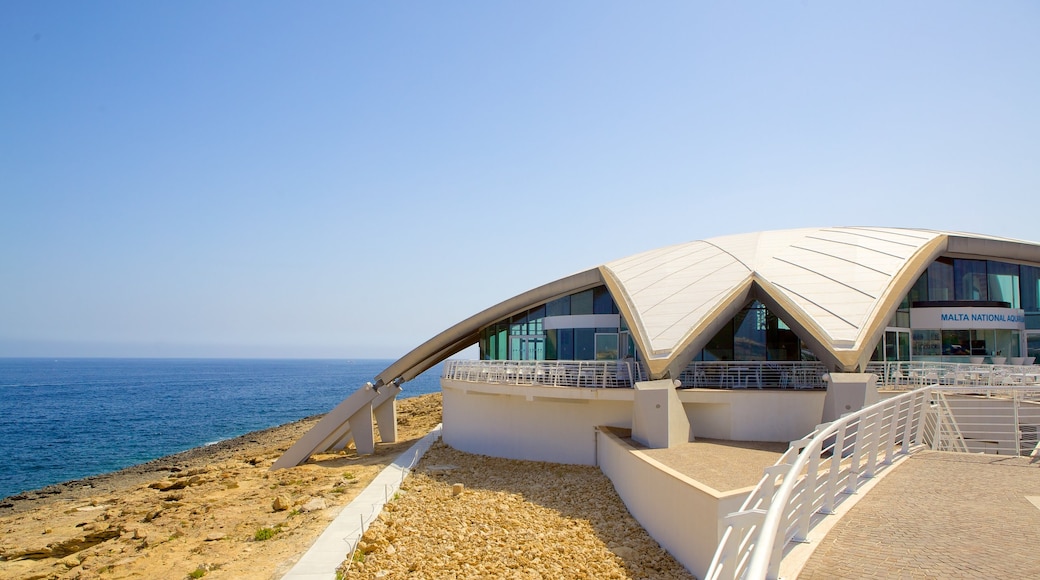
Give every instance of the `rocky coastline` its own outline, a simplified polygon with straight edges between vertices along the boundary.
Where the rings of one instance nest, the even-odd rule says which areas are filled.
[[[440,394],[430,394],[398,401],[399,443],[378,445],[374,455],[359,456],[350,449],[341,454],[319,455],[300,467],[270,472],[270,465],[321,417],[313,417],[172,455],[119,471],[55,485],[0,500],[0,580],[49,579],[94,579],[279,578],[317,538],[341,507],[347,504],[387,465],[440,421]]]
[[[167,457],[116,472],[54,486],[5,499],[0,510],[0,580],[29,579],[75,580],[220,578],[229,579],[281,578],[313,543],[329,523],[384,467],[441,421],[440,393],[398,401],[399,444],[379,444],[375,455],[358,457],[351,449],[342,454],[316,456],[303,466],[271,472],[269,466],[320,418],[314,417]],[[337,572],[340,578],[547,578],[688,579],[692,576],[656,543],[630,515],[606,477],[595,467],[508,460],[462,453],[439,442],[432,447],[357,546],[344,546],[344,563]]]

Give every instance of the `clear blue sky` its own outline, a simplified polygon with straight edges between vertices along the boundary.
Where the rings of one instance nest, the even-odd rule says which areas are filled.
[[[959,230],[1038,240],[1040,230],[1040,2],[1002,2],[277,2],[15,1],[2,5],[0,38],[0,356],[163,356],[396,357],[482,308],[565,275],[652,248],[725,234],[798,226],[880,225]]]

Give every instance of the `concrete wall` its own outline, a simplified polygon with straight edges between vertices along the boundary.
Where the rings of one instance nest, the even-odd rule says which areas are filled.
[[[642,454],[608,431],[599,430],[598,459],[600,468],[611,480],[616,490],[630,512],[659,544],[696,576],[703,579],[725,527],[721,522],[724,516],[739,509],[751,488],[724,493],[720,493]]]
[[[689,417],[694,437],[729,440],[787,442],[802,438],[821,422],[825,392],[817,390],[766,390],[752,389],[726,390],[692,389],[679,391],[679,396]]]
[[[600,389],[473,384],[442,379],[443,407],[443,439],[448,445],[466,452],[507,458],[591,465],[595,464],[595,428],[600,425],[631,428],[634,390],[630,389]]]
[[[602,389],[484,384],[442,379],[445,443],[463,451],[507,458],[590,465],[595,463],[595,430],[599,425],[633,428],[634,389]],[[691,437],[729,440],[785,442],[801,438],[821,422],[825,392],[819,391],[741,389],[736,390],[690,389],[676,391],[689,422]]]

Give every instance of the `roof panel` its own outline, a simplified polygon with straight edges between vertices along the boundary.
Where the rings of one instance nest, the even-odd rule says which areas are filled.
[[[806,228],[727,236],[664,248],[606,264],[624,289],[633,311],[655,352],[678,348],[689,335],[751,276],[785,296],[785,303],[799,312],[830,339],[843,344],[852,339],[868,324],[888,286],[910,258],[926,244],[941,234],[929,231],[886,228]]]

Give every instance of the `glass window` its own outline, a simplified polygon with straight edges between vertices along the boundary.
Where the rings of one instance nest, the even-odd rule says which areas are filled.
[[[546,341],[545,350],[545,356],[546,360],[560,360],[558,354],[558,331],[554,329],[546,331],[545,336]]]
[[[592,289],[569,296],[570,297],[571,315],[583,315],[594,314],[593,293]]]
[[[766,360],[765,309],[756,302],[750,307],[746,308],[740,312],[734,322],[735,329],[734,342],[734,354],[735,360]]]
[[[1020,291],[1021,307],[1028,313],[1036,313],[1040,312],[1040,268],[1029,266],[1020,266]]]
[[[960,356],[972,354],[971,337],[971,332],[968,330],[943,330],[941,334],[942,338],[942,354],[950,356]]]
[[[972,260],[958,259],[954,260],[955,300],[972,301],[989,301],[986,266],[986,262],[981,260]]]
[[[595,360],[595,329],[589,328],[584,329],[573,329],[574,335],[574,356],[573,360]]]
[[[925,356],[940,356],[942,344],[940,330],[919,330],[913,330],[912,348],[914,357]]]
[[[617,333],[595,333],[595,356],[596,360],[619,360],[619,339]]]
[[[1034,357],[1035,359],[1034,363],[1040,360],[1040,334],[1036,333],[1029,333],[1027,336],[1027,351],[1025,356]]]
[[[527,318],[528,334],[535,335],[539,335],[543,333],[543,321],[546,311],[545,305],[534,308],[529,312]]]
[[[727,361],[734,360],[733,345],[733,321],[731,320],[709,341],[703,350],[703,360],[708,361]]]
[[[611,295],[605,286],[593,288],[594,314],[618,314],[618,309]]]
[[[507,335],[508,329],[508,325],[501,324],[496,326],[497,344],[497,352],[494,358],[497,360],[508,360],[508,339]]]
[[[885,352],[885,360],[899,360],[897,346],[898,348],[898,339],[896,331],[886,331],[884,336]]]
[[[987,263],[988,277],[987,281],[988,285],[989,300],[1009,303],[1010,308],[1020,308],[1019,275],[1019,265],[991,261]]]
[[[558,341],[557,350],[558,356],[557,360],[576,360],[574,346],[574,329],[561,329],[557,331],[558,337]]]
[[[766,310],[766,339],[768,360],[775,360],[788,361],[799,360],[800,342],[797,336],[783,320]]]
[[[570,315],[570,296],[564,296],[564,297],[554,300],[546,304],[546,316],[559,316]]]
[[[927,271],[920,276],[911,289],[906,300],[904,302],[908,303],[906,307],[912,307],[913,303],[917,302],[921,302],[929,300],[928,283],[928,273]]]
[[[945,258],[939,258],[928,267],[927,274],[927,280],[928,296],[927,300],[932,301],[944,301],[955,300],[954,293],[954,280],[953,261]]]
[[[528,334],[527,329],[527,317],[525,312],[524,314],[520,314],[513,317],[510,326],[510,335],[524,335]]]

